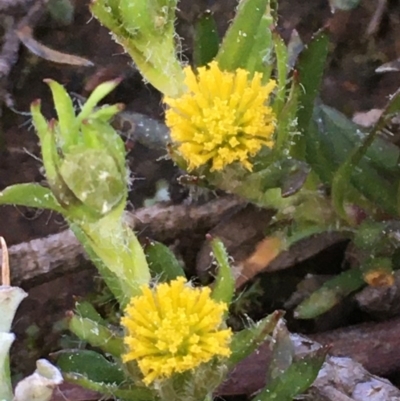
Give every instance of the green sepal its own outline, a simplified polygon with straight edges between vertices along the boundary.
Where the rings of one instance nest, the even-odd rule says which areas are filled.
[[[62,146],[63,152],[68,152],[69,148],[77,143],[78,139],[78,127],[79,125],[75,117],[75,112],[72,101],[69,95],[62,85],[51,79],[47,79],[43,80],[48,84],[51,90],[54,104],[58,118],[58,129],[56,133],[57,140]]]
[[[48,123],[41,112],[41,103],[39,99],[31,103],[31,113],[34,126],[40,140],[41,150],[43,163],[46,173],[46,177],[50,185],[54,185],[58,182],[57,161],[57,151],[54,128],[55,123],[53,120],[52,124]]]
[[[83,318],[74,314],[68,318],[68,326],[71,332],[75,334],[79,338],[84,341],[88,342],[91,346],[100,348],[104,352],[118,358],[120,358],[124,351],[124,346],[122,334],[118,334],[105,326],[87,318]]]
[[[180,263],[177,259],[173,252],[165,245],[156,241],[149,241],[145,246],[144,250],[149,267],[152,274],[157,280],[157,281],[166,282],[173,280],[181,276],[185,276],[185,273]]]
[[[128,177],[128,170],[125,157],[126,155],[126,151],[124,143],[121,137],[113,127],[108,123],[94,119],[91,115],[90,119],[86,121],[82,124],[82,132],[87,135],[92,135],[96,137],[97,144],[100,149],[106,150],[114,160],[120,173],[120,179],[125,182],[125,186],[127,185]],[[125,191],[127,196],[127,188]]]
[[[218,266],[217,275],[212,292],[211,296],[215,301],[219,302],[223,302],[230,306],[235,290],[235,279],[229,261],[229,256],[225,247],[225,246],[221,240],[217,238],[211,239],[211,246],[213,254],[216,260]]]
[[[256,42],[257,35],[262,18],[267,11],[269,0],[242,0],[238,6],[236,15],[225,36],[216,57],[216,60],[222,70],[234,71],[238,68],[245,68],[249,56]],[[249,71],[251,76],[255,71]]]
[[[121,81],[121,79],[114,79],[116,80],[109,81],[102,83],[96,87],[89,97],[85,102],[76,118],[77,124],[81,124],[83,120],[84,120],[90,117],[98,103],[103,99],[117,87]]]
[[[122,203],[125,205],[126,193],[126,183],[121,175],[115,162],[111,155],[105,150],[85,148],[81,146],[75,148],[71,148],[69,153],[60,166],[60,173],[66,183],[77,199],[95,214],[99,217],[105,215]],[[81,174],[84,170],[85,174]]]
[[[23,184],[15,184],[4,189],[0,194],[0,204],[11,204],[21,206],[32,207],[42,209],[47,209],[62,213],[64,212],[63,208],[59,204],[55,198],[51,190],[40,185],[41,184],[29,183]]]
[[[125,107],[123,103],[116,103],[118,104],[109,105],[105,105],[96,109],[92,112],[88,118],[88,119],[98,121],[104,122],[108,122],[113,118],[119,113],[123,111]]]
[[[64,373],[72,373],[81,375],[92,381],[100,383],[116,385],[121,385],[126,379],[123,369],[117,364],[109,361],[102,355],[94,351],[88,350],[74,350],[62,350],[54,354],[57,358],[57,364]]]
[[[314,292],[305,300],[298,305],[293,313],[296,319],[312,319],[328,311],[344,299],[345,297],[363,287],[365,283],[363,279],[363,275],[360,269],[350,269],[331,279],[324,283],[319,289]]]
[[[256,350],[268,338],[283,315],[285,313],[281,311],[276,311],[266,317],[239,332],[235,333],[232,339],[230,347],[232,352],[227,362],[227,367],[232,370],[237,364]]]

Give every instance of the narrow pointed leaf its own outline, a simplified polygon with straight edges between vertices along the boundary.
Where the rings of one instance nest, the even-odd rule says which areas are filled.
[[[262,17],[266,11],[269,4],[269,0],[244,0],[239,3],[236,15],[225,36],[216,58],[221,68],[230,71],[232,71],[240,67],[245,67],[248,58],[253,48]]]
[[[162,282],[173,280],[181,276],[185,276],[184,270],[174,254],[168,247],[161,243],[155,241],[151,241],[150,243],[146,245],[145,250],[146,258],[153,276]]]
[[[105,82],[96,87],[87,100],[83,106],[80,112],[77,117],[77,123],[79,124],[85,119],[89,118],[94,109],[102,99],[103,99],[117,87],[121,81],[120,79],[116,79],[112,81]]]
[[[350,269],[323,284],[323,286],[310,295],[311,296],[298,305],[294,312],[294,316],[298,319],[312,319],[328,311],[340,302],[347,296],[353,292],[365,286],[362,273],[360,269]]]
[[[39,137],[40,141],[43,164],[45,168],[46,173],[46,177],[50,184],[54,182],[57,178],[58,173],[57,172],[56,158],[55,157],[57,151],[56,146],[54,134],[54,125],[52,128],[42,114],[41,111],[41,103],[39,99],[31,103],[31,112],[34,126]]]
[[[0,193],[0,204],[8,204],[31,207],[42,209],[47,209],[59,212],[63,212],[62,208],[58,203],[50,189],[34,183],[28,183],[24,184],[18,184],[8,187],[1,192]]]
[[[108,396],[114,399],[118,399],[126,401],[154,401],[154,396],[148,388],[144,387],[128,386],[124,387],[117,385],[113,385],[101,382],[97,382],[89,379],[81,375],[72,373],[65,373],[64,376],[67,381],[78,385],[87,389],[92,390],[98,392],[102,394],[106,397]]]
[[[299,94],[298,120],[298,128],[301,134],[294,138],[295,142],[293,152],[293,156],[303,160],[306,154],[307,132],[313,112],[315,100],[320,86],[328,52],[328,47],[329,39],[325,31],[321,31],[313,37],[311,41],[299,56],[299,61],[296,67],[298,74],[299,85],[301,89]],[[307,151],[307,157],[314,156]]]
[[[253,46],[245,64],[246,69],[251,72],[259,72],[263,74],[262,81],[265,85],[271,77],[271,74],[275,60],[274,55],[274,47],[272,37],[272,31],[274,24],[274,20],[270,12],[266,11],[262,17],[260,22]]]
[[[57,358],[57,365],[66,373],[70,373],[79,374],[95,382],[120,385],[125,381],[125,376],[123,370],[116,364],[109,361],[103,356],[95,351],[87,350],[63,350],[54,354]]]
[[[91,346],[100,348],[104,352],[114,356],[115,357],[120,358],[124,350],[123,338],[105,326],[89,319],[80,317],[74,314],[68,321],[68,326],[71,331],[82,340],[87,341]]]
[[[355,171],[361,160],[373,143],[377,136],[379,131],[382,129],[386,121],[388,115],[392,114],[400,109],[400,90],[398,90],[392,97],[385,110],[369,134],[367,134],[357,147],[355,147],[335,174],[332,184],[332,199],[336,210],[341,217],[351,222],[344,208],[344,203],[346,194],[346,190],[352,174]],[[377,193],[378,197],[377,201],[384,200],[387,205],[391,202],[390,195],[383,198],[384,193]],[[368,174],[368,181],[377,183],[381,181],[378,177],[373,181],[374,177]],[[395,204],[394,209],[392,212],[395,212]],[[364,170],[364,176],[366,173]]]
[[[229,262],[229,256],[223,243],[220,239],[216,238],[211,240],[211,247],[218,266],[217,275],[212,293],[212,298],[217,301],[226,303],[229,305],[231,302],[234,294],[235,288],[235,279],[233,275],[232,269]]]
[[[327,349],[325,348],[321,348],[312,355],[308,355],[301,359],[292,363],[285,371],[285,372],[274,379],[252,400],[254,401],[292,401],[296,396],[301,394],[308,389],[317,377],[326,357]]]
[[[105,325],[107,323],[105,319],[104,320],[100,314],[99,314],[91,303],[86,301],[79,301],[75,303],[75,310],[77,314],[79,317],[89,319],[96,323]]]
[[[284,105],[286,94],[289,55],[288,54],[288,50],[283,40],[278,33],[274,32],[273,36],[273,40],[274,44],[276,57],[277,61],[277,81],[278,85],[277,87],[276,96],[273,104],[274,112],[279,116]]]
[[[216,22],[213,14],[209,11],[205,11],[204,14],[199,17],[195,24],[193,58],[194,58],[194,62],[197,67],[205,65],[210,62],[211,62],[218,52],[219,46],[219,39]]]
[[[283,311],[276,311],[256,323],[252,326],[234,334],[231,344],[231,349],[232,353],[228,360],[227,365],[230,369],[234,368],[239,362],[248,356],[258,348],[271,334],[279,320],[283,315]]]

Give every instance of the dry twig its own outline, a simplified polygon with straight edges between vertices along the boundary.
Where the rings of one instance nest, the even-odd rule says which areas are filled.
[[[26,285],[31,286],[51,279],[89,264],[78,241],[70,230],[65,231],[41,239],[37,239],[10,247],[9,251],[13,283],[18,286],[22,281]],[[223,197],[200,206],[194,205],[175,205],[167,206],[159,204],[151,207],[139,209],[133,213],[127,213],[126,222],[142,236],[146,236],[161,241],[169,241],[196,230],[209,230],[218,223],[223,214],[242,204],[243,201],[235,197]]]

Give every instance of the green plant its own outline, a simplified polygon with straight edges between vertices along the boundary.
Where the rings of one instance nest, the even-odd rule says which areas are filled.
[[[274,225],[268,228],[279,239],[279,251],[310,235],[334,229],[345,233],[353,242],[360,255],[359,267],[345,272],[326,283],[295,310],[297,318],[312,318],[328,310],[344,297],[365,285],[390,284],[395,266],[393,256],[398,247],[399,181],[399,149],[378,136],[379,131],[391,115],[400,109],[400,91],[393,95],[380,120],[369,132],[362,132],[343,115],[318,101],[318,93],[328,52],[329,37],[325,29],[318,32],[299,55],[275,32],[277,4],[268,0],[242,0],[232,23],[220,45],[211,16],[196,26],[196,68],[181,65],[177,54],[174,24],[176,1],[146,0],[94,0],[91,6],[93,13],[112,33],[132,57],[145,79],[162,92],[167,106],[166,122],[171,132],[170,154],[175,163],[206,184],[238,195],[260,206],[275,209]],[[108,121],[121,109],[120,105],[98,107],[98,102],[116,86],[117,82],[104,83],[95,90],[76,115],[68,93],[60,85],[48,80],[59,120],[46,121],[40,111],[40,101],[33,102],[31,110],[35,127],[39,135],[48,188],[33,184],[20,184],[5,189],[0,195],[0,202],[52,209],[62,214],[82,243],[121,307],[125,332],[108,324],[88,303],[80,303],[68,321],[71,331],[104,353],[89,350],[65,350],[60,353],[58,362],[68,380],[121,399],[209,400],[217,386],[234,366],[267,339],[281,316],[278,311],[234,335],[226,328],[227,310],[233,296],[234,282],[225,248],[217,238],[212,241],[213,253],[219,267],[214,288],[194,288],[185,281],[182,267],[164,244],[153,243],[144,251],[122,217],[126,204],[128,179],[123,142]],[[256,399],[290,400],[311,383],[323,361],[322,355],[287,364],[279,375],[269,372],[270,382]],[[177,344],[167,344],[159,335],[176,330]],[[290,343],[277,344],[291,359]],[[213,51],[204,52],[210,41]],[[204,308],[194,308],[197,299]],[[359,210],[368,217],[361,220]],[[320,187],[330,188],[330,195]],[[207,309],[219,312],[211,315]]]

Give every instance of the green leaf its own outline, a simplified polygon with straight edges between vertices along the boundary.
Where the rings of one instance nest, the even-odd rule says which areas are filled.
[[[123,337],[119,335],[105,326],[92,320],[75,315],[69,317],[68,326],[71,331],[82,340],[87,341],[91,346],[100,348],[104,352],[114,356],[115,357],[120,358],[124,351]]]
[[[111,397],[112,399],[116,399],[124,401],[154,401],[155,399],[154,395],[148,388],[144,387],[139,387],[131,385],[126,386],[114,385],[107,384],[94,381],[87,378],[81,375],[72,373],[65,373],[64,376],[67,381],[78,385],[87,389],[95,391],[101,393],[106,397]]]
[[[253,46],[245,64],[246,69],[251,72],[259,72],[263,74],[262,81],[265,85],[270,78],[274,62],[274,44],[272,38],[272,31],[274,24],[274,19],[270,13],[269,6],[262,17],[258,29]]]
[[[276,142],[274,152],[277,156],[277,159],[282,158],[286,158],[285,153],[290,147],[291,137],[299,132],[297,132],[296,116],[298,108],[298,99],[300,88],[297,81],[293,79],[289,94],[283,107],[278,116],[279,123],[276,128]]]
[[[214,238],[211,242],[211,246],[213,253],[218,265],[218,269],[214,287],[212,293],[212,297],[215,301],[227,303],[228,305],[231,303],[235,290],[235,279],[233,275],[232,269],[229,262],[229,256],[223,243],[220,239]]]
[[[283,373],[267,384],[267,386],[252,400],[257,401],[292,401],[294,397],[306,391],[315,380],[326,358],[327,348],[321,348],[312,355],[308,355],[301,359],[292,363]]]
[[[101,383],[121,385],[126,380],[125,375],[121,367],[114,363],[107,360],[105,357],[98,353],[90,350],[64,350],[56,353],[57,360],[57,364],[63,372],[68,373],[80,374],[92,381]]]
[[[110,105],[106,105],[97,109],[96,109],[90,114],[90,118],[91,120],[95,120],[103,122],[107,122],[114,118],[116,114],[120,113],[124,108],[125,106],[121,103],[116,103],[118,104]]]
[[[340,165],[348,159],[350,154],[360,147],[360,143],[366,140],[366,136],[357,126],[336,110],[324,105],[317,105],[315,109],[313,122],[309,127],[307,138],[308,160],[313,169],[325,183],[329,185]],[[347,196],[354,193],[354,188],[386,213],[396,214],[396,192],[399,179],[399,168],[397,162],[400,153],[397,147],[377,137],[368,148],[356,168],[351,169],[351,179],[340,179],[344,172],[348,176],[349,165],[345,165],[336,177],[336,186],[340,184],[346,187]],[[337,205],[341,204],[340,198],[336,198]],[[360,202],[356,197],[354,202]]]
[[[273,339],[270,346],[271,351],[271,361],[267,369],[266,382],[269,383],[277,378],[283,374],[290,366],[293,362],[295,355],[295,348],[290,336],[290,332],[288,330],[284,321],[280,320],[276,326],[273,333]]]
[[[77,301],[75,304],[75,310],[77,314],[79,317],[89,319],[96,323],[105,325],[107,323],[97,311],[91,303],[86,301]]]
[[[350,219],[345,210],[344,205],[348,184],[353,173],[357,171],[357,166],[360,166],[361,171],[358,175],[359,178],[362,174],[366,179],[365,184],[374,183],[373,187],[366,185],[359,189],[364,192],[370,188],[366,196],[375,200],[378,204],[383,203],[387,210],[391,208],[391,205],[396,198],[396,194],[391,196],[391,191],[393,182],[387,182],[387,191],[383,192],[377,190],[379,184],[384,184],[382,177],[367,171],[360,163],[361,159],[365,156],[377,137],[378,133],[383,127],[386,121],[387,116],[400,109],[400,90],[398,90],[391,98],[383,113],[373,128],[353,150],[349,154],[343,164],[340,166],[333,179],[332,186],[332,197],[334,206],[339,215],[351,223]],[[381,142],[379,148],[372,148],[373,153],[369,155],[371,161],[376,163],[380,167],[386,167],[390,161],[390,156],[392,156],[391,163],[394,168],[398,168],[399,153],[398,149],[394,150],[392,154],[387,151],[391,149],[390,145],[384,146]],[[393,204],[392,214],[396,212],[396,205]]]
[[[305,181],[310,170],[309,166],[305,163],[301,161],[289,158],[285,158],[272,163],[266,168],[260,171],[255,172],[248,177],[244,185],[259,185],[259,190],[263,193],[272,188],[281,188],[283,197],[288,196],[298,191],[302,186]]]
[[[32,183],[27,183],[23,184],[18,184],[5,188],[0,194],[0,204],[8,204],[31,207],[42,209],[47,209],[62,213],[64,210],[58,203],[50,189],[44,187],[38,184]]]
[[[240,361],[244,359],[257,349],[268,337],[272,332],[276,325],[283,315],[283,311],[276,311],[249,327],[241,331],[234,334],[230,347],[232,352],[227,363],[228,369],[233,369]]]
[[[218,52],[219,46],[219,38],[215,19],[212,13],[207,9],[197,20],[195,23],[194,41],[193,52],[194,63],[197,67],[205,65],[212,61]]]
[[[294,312],[295,319],[312,319],[328,311],[340,302],[347,296],[353,292],[365,286],[362,273],[360,269],[350,269],[331,279],[326,282],[308,298],[298,305]]]
[[[326,33],[322,30],[315,35],[307,46],[300,55],[298,63],[296,67],[298,76],[293,79],[297,79],[300,87],[300,91],[298,99],[298,128],[301,134],[292,139],[295,143],[292,152],[292,156],[304,161],[306,153],[308,157],[313,157],[313,154],[309,154],[308,145],[307,131],[313,114],[314,104],[320,86],[328,52],[329,39]]]
[[[153,276],[157,277],[157,280],[164,282],[176,279],[176,278],[181,276],[185,276],[184,270],[174,254],[168,247],[161,243],[154,241],[150,241],[144,248],[145,253],[148,264]]]
[[[239,3],[236,15],[225,36],[215,60],[219,63],[220,68],[224,70],[232,71],[240,67],[245,67],[249,56],[256,42],[257,33],[263,16],[266,12],[269,4],[269,0],[244,0]]]

